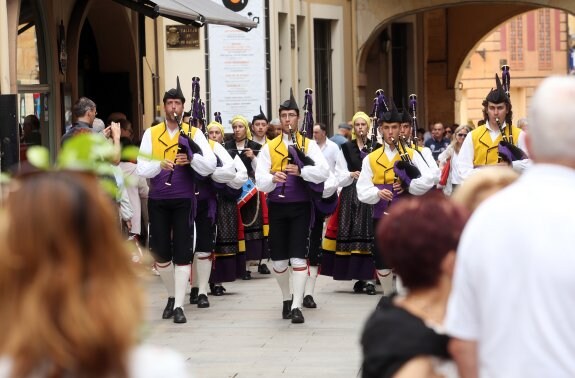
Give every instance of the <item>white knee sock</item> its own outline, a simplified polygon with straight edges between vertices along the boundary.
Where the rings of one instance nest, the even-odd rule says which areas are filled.
[[[175,280],[175,299],[174,308],[180,307],[183,308],[184,301],[186,290],[189,280],[191,269],[191,264],[186,265],[176,265],[174,274]]]
[[[289,282],[290,277],[287,265],[283,270],[275,270],[278,268],[274,266],[272,272],[275,277],[282,292],[283,300],[285,301],[291,299],[290,287]]]
[[[165,263],[156,263],[156,268],[159,273],[163,283],[166,288],[168,293],[168,297],[174,297],[175,293],[174,285],[174,268],[171,262]]]
[[[391,270],[389,269],[378,269],[377,272],[377,277],[381,284],[383,292],[383,294],[387,296],[392,294],[393,290],[393,275]]]
[[[192,266],[191,277],[191,287],[193,287],[197,288],[198,286],[198,258],[196,254],[194,254],[193,262]]]
[[[200,252],[198,255],[197,266],[198,286],[199,290],[198,295],[202,294],[207,295],[207,291],[210,277],[212,269],[211,253],[205,253],[208,256],[202,256],[204,253]]]
[[[307,270],[307,266],[299,267],[293,266],[292,269],[293,298],[292,309],[293,309],[302,307],[303,297],[307,279],[308,279]]]
[[[304,296],[311,295],[313,295],[316,281],[317,279],[319,268],[318,266],[309,266],[309,274],[305,287]]]

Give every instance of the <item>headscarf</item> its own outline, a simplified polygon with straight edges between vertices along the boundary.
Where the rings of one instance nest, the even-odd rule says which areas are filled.
[[[356,139],[355,130],[355,121],[358,119],[362,119],[366,121],[367,127],[366,132],[366,136],[368,135],[370,131],[371,121],[370,117],[364,112],[362,111],[357,111],[352,118],[352,140]]]
[[[207,129],[208,133],[212,127],[218,127],[220,130],[223,137],[225,134],[224,128],[220,123],[215,121],[211,121],[208,125]]]
[[[252,140],[252,137],[251,132],[249,126],[248,120],[244,117],[240,115],[237,115],[232,118],[231,123],[232,125],[237,122],[241,122],[244,126],[246,130],[246,135],[247,139]]]

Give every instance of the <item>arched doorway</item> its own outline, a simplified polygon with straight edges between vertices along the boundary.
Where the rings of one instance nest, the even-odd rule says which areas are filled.
[[[106,122],[109,115],[113,112],[123,112],[131,122],[135,131],[140,130],[140,111],[137,106],[139,97],[138,86],[140,68],[137,62],[137,48],[133,32],[133,23],[128,17],[129,9],[108,0],[91,1],[86,4],[79,2],[73,11],[72,20],[83,20],[79,22],[73,22],[70,26],[70,36],[74,38],[72,52],[70,72],[71,76],[77,78],[76,82],[72,81],[73,101],[82,96],[88,97],[94,100],[98,108],[98,117]]]
[[[510,66],[511,80],[510,93],[513,105],[514,123],[526,116],[529,100],[539,83],[547,76],[567,74],[569,70],[568,61],[570,43],[568,18],[572,17],[572,24],[575,24],[575,17],[557,9],[540,8],[516,16],[499,25],[478,42],[468,53],[466,58],[460,68],[455,83],[456,92],[455,113],[455,120],[461,123],[475,123],[483,117],[481,103],[489,91],[495,86],[494,75],[503,64]]]
[[[544,6],[550,6],[575,11],[575,2],[557,0],[549,2],[535,1],[525,1],[518,3],[495,1],[472,2],[468,1],[415,1],[408,4],[385,2],[388,6],[384,7],[372,0],[364,0],[358,8],[358,44],[356,106],[370,110],[374,87],[379,85],[395,96],[405,96],[405,91],[419,94],[419,126],[424,126],[430,121],[440,120],[449,123],[454,122],[457,84],[460,68],[471,50],[487,33],[506,20],[530,10],[538,9]],[[394,31],[403,29],[400,35],[407,35],[414,50],[402,48],[402,40],[394,37]],[[397,47],[409,60],[393,58]],[[395,88],[398,80],[402,80],[399,91]],[[498,70],[498,64],[492,71]]]
[[[19,139],[20,143],[19,154],[20,161],[26,160],[26,151],[32,145],[42,145],[49,147],[53,144],[54,136],[54,131],[51,125],[53,101],[49,96],[52,92],[51,88],[47,50],[49,46],[46,42],[46,31],[44,15],[44,3],[39,0],[21,0],[20,7],[16,42],[17,48],[16,60],[17,102],[17,117],[19,128]]]

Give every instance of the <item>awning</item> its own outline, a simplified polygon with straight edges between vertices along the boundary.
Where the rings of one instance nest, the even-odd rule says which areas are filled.
[[[200,27],[206,24],[213,24],[230,26],[242,30],[247,31],[257,27],[257,23],[226,8],[210,0],[116,0],[112,0],[139,12],[149,17],[154,18],[162,16],[184,24],[190,24]]]

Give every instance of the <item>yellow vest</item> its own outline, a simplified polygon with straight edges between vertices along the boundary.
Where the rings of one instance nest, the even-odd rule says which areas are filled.
[[[474,159],[473,161],[474,167],[489,165],[494,165],[498,163],[498,148],[499,142],[503,139],[501,134],[492,142],[489,130],[486,126],[481,126],[471,132],[471,136],[473,144],[474,154]],[[517,145],[521,131],[522,130],[512,125],[512,132],[514,144]],[[508,136],[508,129],[506,126],[505,131]]]
[[[152,145],[152,154],[154,158],[162,160],[165,159],[174,161],[178,148],[177,149],[178,144],[179,132],[175,133],[173,137],[167,132],[167,128],[164,122],[161,123],[151,128]],[[187,123],[183,123],[181,127],[184,132],[187,133],[190,127]],[[198,129],[194,127],[191,127],[191,132],[190,136],[193,140],[195,133]]]
[[[375,185],[382,184],[393,184],[395,178],[395,174],[393,170],[394,163],[401,160],[399,152],[397,150],[395,157],[390,161],[384,151],[384,147],[382,146],[368,155],[369,160],[373,175],[372,181]],[[408,155],[412,160],[413,158],[414,149],[407,148]]]
[[[287,164],[288,150],[286,145],[283,141],[283,133],[282,133],[268,143],[271,161],[271,171],[272,173],[284,170]],[[307,153],[307,148],[309,145],[310,139],[303,137],[298,131],[296,134],[296,139],[300,147],[305,139],[304,152]],[[296,148],[298,146],[293,146]]]

